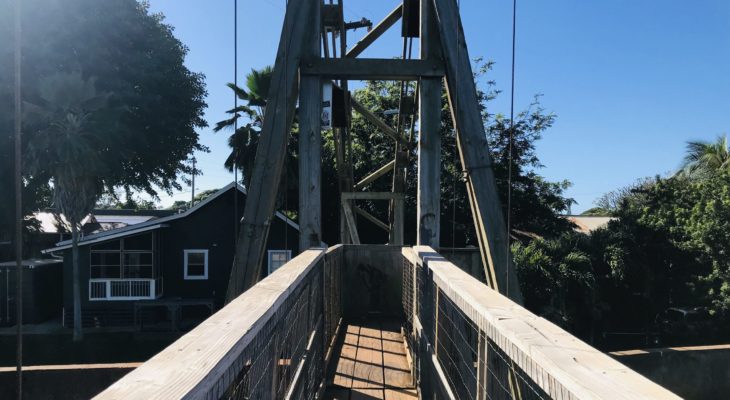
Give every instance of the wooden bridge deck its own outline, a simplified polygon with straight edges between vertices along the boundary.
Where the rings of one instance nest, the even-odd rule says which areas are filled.
[[[343,335],[335,351],[334,365],[325,395],[325,399],[347,400],[352,399],[417,399],[417,394],[399,325],[397,321],[389,320],[370,320],[343,326]]]

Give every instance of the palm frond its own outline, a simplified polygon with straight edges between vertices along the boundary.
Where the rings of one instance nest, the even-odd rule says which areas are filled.
[[[227,83],[227,86],[233,90],[236,96],[240,99],[245,100],[249,100],[249,95],[244,89],[237,86],[233,83]]]

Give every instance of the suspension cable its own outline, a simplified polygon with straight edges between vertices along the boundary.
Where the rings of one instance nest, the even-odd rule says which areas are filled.
[[[238,243],[238,234],[240,221],[238,215],[238,159],[239,155],[238,144],[239,139],[238,132],[238,63],[238,48],[237,44],[238,20],[237,4],[238,0],[233,0],[234,4],[234,88],[234,129],[233,152],[234,192],[234,235],[235,243]]]
[[[288,172],[289,162],[288,157],[289,143],[291,133],[292,125],[288,125],[286,136],[284,154],[284,164],[283,168],[284,178],[284,213],[281,213],[285,216],[284,227],[284,244],[285,250],[289,250],[288,237],[288,199]],[[284,65],[288,66],[288,45],[285,45],[284,50]],[[288,107],[284,107],[284,120],[288,122]],[[288,88],[288,75],[284,74],[285,88]],[[288,10],[289,0],[285,0],[285,10]],[[285,35],[289,34],[288,31],[285,27]],[[289,44],[289,39],[286,38],[285,43]],[[276,215],[276,209],[274,213]],[[303,252],[303,249],[299,250]]]
[[[451,243],[452,258],[455,254],[456,246],[456,214],[457,200],[456,191],[459,177],[458,166],[461,162],[459,158],[458,140],[457,135],[456,118],[458,111],[458,90],[459,84],[453,86],[455,91],[453,98],[452,123],[452,129],[454,141],[454,171],[452,197],[452,245]],[[460,14],[460,6],[461,0],[457,0],[457,10],[454,23],[455,29],[455,43],[457,55],[456,60],[460,58],[459,34],[458,30]],[[456,68],[455,73],[455,81],[459,83],[459,68]],[[468,193],[469,189],[467,189],[467,197]]]
[[[507,293],[509,293],[509,264],[511,248],[511,213],[512,181],[513,159],[514,123],[514,106],[515,84],[515,63],[516,33],[516,18],[517,0],[513,0],[512,31],[512,51],[511,74],[510,118],[508,156],[508,177],[507,200],[507,213],[506,230],[507,235],[506,239],[507,253],[506,266],[505,271],[507,271],[506,278]]]
[[[22,372],[23,356],[23,280],[22,253],[23,249],[22,232],[23,217],[22,212],[22,153],[21,142],[22,129],[21,62],[21,1],[15,1],[14,30],[14,71],[15,75],[14,90],[14,128],[15,140],[14,144],[15,180],[15,210],[16,214],[15,229],[16,287],[16,359],[17,399],[22,400],[23,394],[22,384],[23,380]]]

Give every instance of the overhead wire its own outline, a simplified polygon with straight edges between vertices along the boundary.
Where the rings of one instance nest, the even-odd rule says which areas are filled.
[[[234,4],[234,86],[237,90],[234,90],[234,131],[233,150],[234,154],[233,161],[234,183],[234,221],[233,223],[235,244],[238,240],[238,234],[240,221],[238,215],[238,159],[239,155],[238,146],[238,95],[237,91],[238,87],[238,47],[237,43],[238,35],[238,17],[237,6],[238,0],[233,0]]]
[[[506,224],[506,243],[508,256],[506,260],[506,279],[507,293],[509,293],[509,276],[511,241],[511,215],[513,159],[514,125],[514,99],[515,91],[516,39],[516,18],[517,0],[513,0],[512,31],[512,49],[511,74],[510,118],[509,137],[508,152],[508,178]]]
[[[283,168],[284,178],[284,184],[283,188],[284,192],[284,214],[285,218],[284,231],[284,246],[285,250],[289,250],[288,237],[288,204],[288,169],[289,165],[288,152],[289,142],[291,133],[292,125],[289,125],[289,131],[286,135],[284,154],[284,164]],[[285,43],[287,43],[284,48],[284,65],[288,66],[288,48],[289,38],[285,37]],[[288,121],[288,107],[284,107],[284,115],[285,121]],[[288,88],[288,75],[285,73],[284,78],[285,88]],[[285,9],[288,9],[289,0],[285,0]],[[288,30],[285,30],[285,35],[288,35]]]
[[[16,359],[17,399],[22,400],[23,394],[23,287],[22,255],[23,251],[22,228],[23,223],[22,208],[22,150],[21,146],[22,134],[22,108],[21,64],[22,60],[21,37],[22,28],[21,13],[21,1],[15,1],[14,19],[14,134],[15,138],[14,145],[15,180],[15,211],[16,215],[15,230],[16,291],[15,295],[16,301]]]
[[[456,189],[459,177],[458,166],[460,162],[458,155],[458,142],[456,126],[456,118],[458,107],[458,84],[453,86],[455,91],[453,98],[452,123],[452,133],[454,140],[454,170],[453,179],[452,202],[452,242],[451,246],[452,258],[455,254],[456,244],[456,201],[457,203]],[[454,23],[455,29],[456,31],[454,35],[456,42],[457,61],[459,58],[460,52],[458,28],[461,0],[457,0],[457,10]],[[457,67],[455,74],[455,81],[459,82],[459,70]],[[467,190],[467,197],[468,195],[468,188]]]

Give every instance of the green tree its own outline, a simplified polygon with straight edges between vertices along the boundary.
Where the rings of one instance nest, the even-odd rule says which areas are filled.
[[[545,112],[537,100],[526,110],[518,114],[513,129],[513,165],[512,180],[508,179],[509,139],[509,121],[502,116],[487,113],[491,100],[498,95],[493,82],[487,82],[485,87],[478,92],[489,142],[500,199],[506,213],[508,185],[512,184],[512,225],[514,229],[550,237],[559,235],[571,229],[571,224],[558,214],[568,209],[573,200],[565,197],[564,192],[569,185],[567,181],[550,183],[536,172],[542,166],[535,151],[535,144],[553,124],[556,115]],[[460,246],[477,244],[471,213],[458,154],[448,101],[444,90],[442,97],[442,105],[441,224],[441,246]],[[379,131],[363,117],[356,113],[352,116],[351,135],[354,176],[358,179],[393,159],[393,141]],[[399,109],[400,83],[372,80],[352,94],[357,101],[392,126],[397,126],[396,116],[385,111]],[[414,161],[417,157],[415,148],[411,149],[406,192],[406,243],[415,243],[417,173]],[[339,191],[334,158],[334,141],[330,131],[324,134],[323,169],[323,193],[335,193]],[[339,227],[339,199],[335,196],[323,196],[323,224],[325,228]],[[359,224],[361,240],[372,243],[387,242],[387,233],[362,220]],[[387,208],[384,202],[361,202],[360,207],[387,222]],[[393,181],[387,175],[370,184],[368,191],[389,191]],[[334,243],[338,240],[339,230],[323,231],[324,240]],[[479,79],[491,68],[489,63],[480,65],[481,72],[475,77]]]
[[[722,171],[730,171],[730,152],[727,135],[720,135],[715,142],[693,141],[688,142],[685,156],[682,167],[679,173],[690,178],[706,178]]]
[[[235,165],[242,173],[242,178],[245,187],[250,182],[258,141],[262,126],[271,78],[273,71],[271,65],[259,70],[252,69],[246,78],[246,89],[239,87],[232,83],[227,84],[238,99],[245,103],[226,111],[230,118],[217,122],[213,130],[217,132],[234,128],[238,124],[237,129],[228,137],[228,142],[231,152],[225,160],[224,165],[229,171],[233,171]]]
[[[111,145],[100,149],[100,156],[110,167],[104,174],[104,188],[121,187],[134,191],[143,191],[153,196],[160,190],[170,193],[181,188],[178,177],[191,174],[192,167],[185,162],[192,151],[207,151],[199,144],[196,129],[207,125],[203,119],[205,89],[203,76],[189,71],[183,64],[188,49],[173,36],[172,28],[165,24],[162,14],[151,14],[146,3],[133,0],[106,1],[72,0],[61,2],[50,0],[26,0],[22,17],[24,26],[34,28],[24,30],[22,39],[23,63],[23,102],[37,104],[40,100],[41,80],[62,73],[80,73],[84,79],[95,78],[95,87],[100,92],[110,94],[107,105],[121,109],[116,130],[104,132]],[[0,13],[0,36],[8,39],[0,42],[0,163],[3,171],[12,171],[12,136],[13,50],[12,13]],[[25,170],[26,199],[31,200],[32,188],[46,185],[51,175],[49,170],[41,168],[32,175]],[[40,129],[34,121],[25,119],[23,129],[23,153],[27,154],[29,144],[36,141],[35,136]],[[0,183],[0,203],[12,204],[12,180],[1,178]],[[3,212],[0,228],[10,223]],[[28,211],[38,206],[29,204]]]
[[[26,188],[42,187],[52,180],[56,207],[71,219],[91,209],[103,190],[145,191],[154,197],[160,189],[168,193],[181,188],[177,176],[192,173],[192,167],[185,162],[193,151],[207,151],[198,142],[197,128],[206,126],[203,116],[205,90],[203,76],[189,71],[183,64],[188,49],[173,36],[171,27],[165,24],[161,14],[150,14],[148,4],[130,0],[109,1],[75,0],[60,2],[52,0],[26,0],[22,17],[24,26],[34,28],[24,30],[21,44],[23,53],[23,101],[40,118],[25,117],[23,123],[23,152],[28,158],[23,162],[28,168],[23,171]],[[13,89],[11,55],[13,40],[2,40],[0,44],[0,96],[6,97]],[[12,132],[12,101],[1,101],[0,106],[0,132]],[[10,13],[0,13],[0,36],[12,39]],[[13,191],[6,187],[0,187],[0,202],[10,204]],[[64,85],[80,94],[48,96]],[[0,146],[0,161],[5,164],[11,146]],[[79,312],[74,315],[75,322],[80,320]]]
[[[231,117],[216,123],[214,132],[236,128],[234,132],[228,137],[228,144],[231,150],[223,165],[232,172],[235,165],[242,173],[241,180],[245,188],[249,185],[264,117],[273,70],[271,66],[267,66],[259,70],[253,69],[246,77],[246,88],[241,88],[232,83],[226,84],[234,93],[236,97],[244,103],[225,112]],[[286,158],[279,189],[278,208],[286,208],[288,212],[296,214],[298,204],[297,199],[298,191],[297,184],[298,180],[297,149],[297,126],[295,121],[287,145]]]
[[[649,193],[649,199],[640,220],[649,227],[664,234],[668,241],[683,257],[684,282],[692,305],[707,305],[713,313],[727,316],[730,311],[730,261],[727,256],[730,251],[730,171],[719,171],[705,179],[689,181],[680,177],[661,180]]]
[[[525,295],[525,306],[532,311],[549,319],[575,333],[592,334],[594,307],[594,293],[595,277],[590,256],[584,251],[587,247],[587,236],[577,233],[566,233],[554,239],[535,239],[526,244],[517,242],[512,245],[513,260],[518,273],[522,290]]]
[[[81,220],[92,211],[103,189],[103,177],[106,167],[100,156],[103,148],[106,144],[100,134],[109,124],[107,104],[108,94],[96,92],[93,79],[84,80],[79,73],[61,73],[40,81],[40,104],[34,105],[28,104],[29,114],[40,128],[35,132],[35,141],[28,146],[28,168],[33,176],[37,172],[49,173],[53,181],[53,201],[58,210],[64,215],[71,226],[72,240],[72,267],[74,322],[73,340],[82,340],[80,283],[78,251],[79,227]]]

